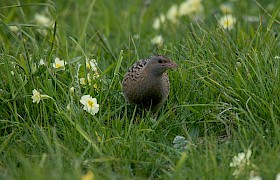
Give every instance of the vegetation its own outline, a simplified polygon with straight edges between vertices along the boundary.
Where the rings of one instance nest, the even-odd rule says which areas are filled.
[[[79,1],[73,0],[42,3],[38,1],[25,0],[16,2],[0,1],[0,8],[0,51],[0,179],[168,179],[246,179],[251,178],[280,179],[280,96],[280,56],[279,51],[280,1],[209,1],[189,0],[163,1],[159,0],[109,1]],[[121,85],[122,79],[128,68],[138,59],[148,58],[154,54],[162,54],[169,57],[178,64],[179,68],[169,72],[171,87],[169,98],[156,119],[149,112],[140,110],[126,103],[122,95]],[[91,102],[91,109],[85,102]]]

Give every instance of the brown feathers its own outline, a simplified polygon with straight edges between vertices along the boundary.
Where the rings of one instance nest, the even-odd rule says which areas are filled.
[[[160,55],[156,55],[149,59],[140,60],[134,64],[128,71],[125,76],[122,83],[122,87],[125,99],[130,103],[144,108],[150,110],[155,113],[162,107],[166,100],[169,94],[170,85],[168,76],[166,70],[173,68],[177,68],[177,64],[172,61],[168,58]]]

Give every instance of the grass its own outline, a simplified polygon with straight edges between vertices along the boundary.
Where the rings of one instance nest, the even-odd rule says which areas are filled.
[[[279,18],[280,2],[252,1],[231,2],[233,13],[237,20],[232,30],[222,29],[216,21],[224,14],[218,8],[224,1],[209,2],[203,0],[204,11],[203,20],[185,16],[180,18],[180,23],[175,25],[167,20],[158,31],[152,28],[154,18],[166,13],[172,4],[179,4],[183,1],[165,2],[158,0],[150,1],[67,1],[42,3],[27,0],[19,2],[0,2],[1,35],[0,74],[0,179],[79,179],[83,178],[112,179],[234,179],[233,172],[239,168],[229,167],[233,157],[239,153],[251,149],[250,165],[241,170],[237,178],[244,179],[258,175],[265,179],[274,179],[280,171],[280,122],[280,103]],[[160,112],[157,120],[153,121],[150,113],[139,111],[125,102],[121,92],[121,81],[126,71],[136,60],[149,57],[154,54],[164,54],[174,60],[180,66],[177,70],[169,72],[171,83],[171,91],[167,102]],[[89,72],[86,68],[86,58],[97,60],[99,77],[92,81],[92,85],[80,86],[79,78],[86,77]],[[93,115],[83,110],[80,101],[81,96],[87,94],[96,98],[100,106],[99,112]],[[173,139],[177,136],[183,136],[189,142],[186,149],[181,151],[173,147]],[[52,20],[53,26],[44,26],[34,21],[36,13],[43,14]],[[32,89],[40,90],[41,94],[51,96],[37,103],[32,103]],[[52,67],[55,57],[66,60],[65,70],[57,70]],[[153,37],[160,34],[164,37],[163,46],[152,45],[150,41]],[[18,29],[15,33],[8,26],[16,25]],[[41,59],[46,61],[46,66],[37,65]],[[74,92],[69,91],[71,87],[75,88]],[[248,20],[249,16],[255,20]]]

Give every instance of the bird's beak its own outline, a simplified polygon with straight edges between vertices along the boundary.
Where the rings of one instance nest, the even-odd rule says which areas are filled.
[[[178,68],[178,66],[175,62],[171,61],[167,64],[167,67],[172,68]]]

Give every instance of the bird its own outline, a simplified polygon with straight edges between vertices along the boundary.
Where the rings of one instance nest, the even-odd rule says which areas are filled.
[[[164,104],[169,94],[170,90],[170,84],[168,75],[166,71],[169,69],[176,68],[179,66],[167,57],[162,55],[155,55],[148,59],[142,59],[133,64],[131,68],[127,72],[124,77],[122,83],[122,88],[123,94],[127,102],[133,105],[136,105],[143,108],[147,110],[151,110],[152,113],[157,113]]]

